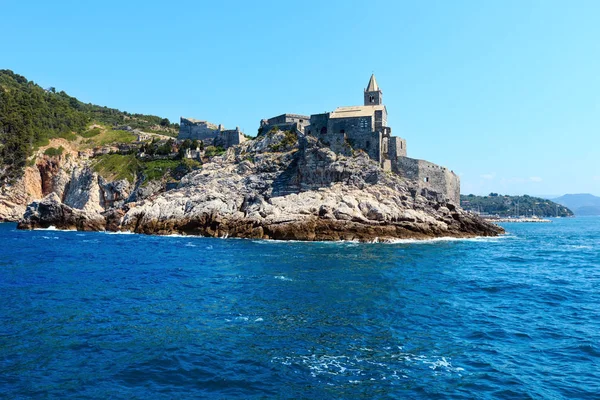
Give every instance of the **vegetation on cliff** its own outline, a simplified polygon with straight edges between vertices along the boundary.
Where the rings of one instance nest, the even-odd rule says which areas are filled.
[[[502,195],[495,193],[491,193],[487,196],[461,195],[461,205],[463,209],[483,214],[498,215],[501,217],[518,216],[530,216],[534,215],[542,217],[553,217],[558,216],[562,217],[573,216],[573,212],[568,208],[552,201],[541,198],[528,196],[529,195],[517,196]]]
[[[47,145],[50,138],[64,138],[68,140],[76,140],[78,136],[89,139],[113,129],[88,128],[92,122],[109,127],[126,125],[132,128],[174,136],[178,129],[178,124],[172,124],[168,119],[150,115],[134,114],[110,108],[82,102],[62,91],[58,92],[53,88],[44,89],[35,83],[9,70],[0,70],[0,184],[12,180],[20,175],[28,157],[36,147]],[[134,140],[134,135],[122,131],[114,135],[127,135],[126,141]]]
[[[138,159],[135,155],[131,154],[124,155],[120,154],[105,154],[94,159],[93,170],[106,179],[112,181],[125,179],[131,183],[135,183],[137,178],[143,176],[145,182],[162,179],[164,177],[176,180],[181,179],[182,176],[193,170],[201,168],[201,164],[197,161],[189,159],[175,160],[170,159],[145,161]]]

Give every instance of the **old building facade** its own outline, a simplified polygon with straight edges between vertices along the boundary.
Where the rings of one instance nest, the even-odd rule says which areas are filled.
[[[207,121],[181,117],[180,120],[180,129],[178,137],[178,140],[183,140],[187,139],[196,140],[201,140],[207,145],[221,146],[227,148],[241,143],[246,140],[245,135],[240,131],[239,127],[229,130],[224,129],[222,125],[213,124]]]

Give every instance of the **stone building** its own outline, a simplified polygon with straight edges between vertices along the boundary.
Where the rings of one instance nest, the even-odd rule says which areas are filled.
[[[417,182],[419,189],[433,191],[444,197],[453,204],[460,205],[460,182],[458,176],[448,169],[423,160],[414,159],[407,157],[406,139],[392,135],[392,130],[387,123],[387,109],[383,102],[383,94],[373,74],[363,92],[363,105],[340,107],[328,113],[310,115],[308,125],[306,121],[308,117],[294,114],[284,114],[260,122],[264,132],[276,125],[280,130],[295,129],[302,133],[314,136],[337,153],[348,154],[359,149],[365,152],[385,170],[393,172]]]
[[[278,129],[283,131],[292,129],[296,129],[304,133],[304,129],[310,122],[310,117],[308,116],[296,114],[283,114],[278,116],[267,119],[261,120],[260,124],[260,128],[261,132],[267,132],[274,127],[277,127]]]
[[[239,127],[229,130],[224,129],[222,125],[216,125],[206,121],[198,120],[191,118],[180,117],[180,129],[178,137],[178,140],[183,140],[187,139],[196,140],[201,140],[207,145],[221,146],[227,148],[241,143],[246,140],[244,134],[240,131]]]
[[[402,138],[391,135],[392,130],[387,124],[387,109],[382,100],[382,92],[377,83],[376,78],[372,75],[363,96],[363,106],[338,107],[333,112],[321,114],[311,115],[310,120],[310,125],[305,128],[305,133],[316,136],[323,142],[329,145],[335,151],[341,152],[348,148],[364,150],[372,159],[377,160],[384,169],[391,169],[391,163],[395,162],[399,156],[406,156],[406,141]]]

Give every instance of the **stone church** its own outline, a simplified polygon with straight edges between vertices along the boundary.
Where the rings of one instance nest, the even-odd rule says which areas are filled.
[[[266,132],[275,126],[282,130],[296,129],[300,133],[314,136],[337,153],[348,154],[356,150],[363,150],[385,170],[393,172],[415,181],[421,189],[433,191],[456,205],[460,205],[460,182],[458,176],[452,171],[427,161],[407,157],[406,139],[392,135],[392,129],[387,124],[387,109],[383,102],[383,94],[373,74],[363,92],[363,105],[338,107],[332,112],[307,116],[295,114],[284,114],[261,121],[261,131]]]

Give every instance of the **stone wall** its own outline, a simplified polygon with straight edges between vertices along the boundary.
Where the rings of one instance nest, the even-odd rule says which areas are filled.
[[[264,132],[268,132],[272,128],[276,126],[282,131],[294,129],[304,132],[304,128],[309,125],[310,121],[310,117],[308,116],[296,114],[284,114],[265,120],[261,120],[261,126]]]
[[[392,171],[408,179],[416,181],[420,189],[424,189],[439,193],[444,196],[446,200],[460,207],[460,179],[454,172],[430,162],[406,157],[399,157],[396,161],[392,161]]]
[[[329,117],[329,113],[325,113],[321,114],[315,114],[310,116],[310,126],[307,127],[305,131],[306,134],[311,134],[316,137],[320,139],[327,133],[327,129]]]
[[[223,147],[228,148],[239,144],[246,140],[246,139],[242,132],[238,128],[231,130],[227,130],[221,131],[219,135],[215,140],[215,144]]]
[[[406,157],[407,153],[406,144],[406,140],[402,138],[395,136],[390,136],[388,139],[388,159],[395,161],[400,157]]]
[[[201,140],[205,142],[212,142],[219,132],[218,126],[205,121],[199,121],[191,120],[182,117],[180,120],[180,129],[178,137],[179,140],[191,139],[192,140]]]
[[[354,150],[363,150],[373,159],[379,162],[383,161],[381,149],[382,145],[382,137],[381,132],[372,132],[373,121],[372,117],[354,117],[352,118],[330,118],[327,130],[329,135],[340,133],[344,133],[349,144]]]

